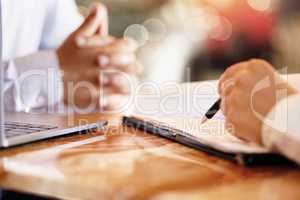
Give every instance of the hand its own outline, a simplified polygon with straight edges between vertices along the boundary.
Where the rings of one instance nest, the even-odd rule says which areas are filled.
[[[227,69],[221,77],[219,81],[219,91],[222,101],[221,108],[225,116],[225,122],[227,130],[238,137],[245,140],[255,142],[261,144],[261,131],[263,120],[275,104],[282,99],[288,96],[296,93],[296,90],[291,87],[287,82],[283,81],[278,73],[274,70],[270,64],[262,60],[256,60],[254,59],[249,61],[236,64]],[[280,91],[285,91],[285,95],[278,95]]]
[[[63,72],[64,90],[64,99],[65,103],[81,108],[85,108],[93,104],[96,104],[101,107],[108,106],[103,103],[111,101],[99,102],[100,98],[100,93],[102,94],[101,98],[103,99],[103,95],[107,96],[114,95],[128,95],[129,91],[129,84],[119,84],[120,82],[114,80],[122,79],[121,72],[133,77],[139,72],[135,64],[136,60],[135,53],[137,46],[133,41],[129,40],[119,39],[107,36],[108,29],[107,10],[102,4],[95,4],[89,15],[82,24],[75,32],[71,34],[57,51],[58,56],[61,68]],[[105,73],[108,71],[113,71],[116,73]]]

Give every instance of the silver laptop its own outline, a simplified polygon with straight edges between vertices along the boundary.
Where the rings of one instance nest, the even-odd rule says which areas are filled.
[[[107,121],[95,119],[91,124],[91,120],[86,120],[86,116],[75,115],[71,115],[41,114],[13,113],[4,111],[4,103],[3,99],[4,97],[2,90],[3,90],[3,76],[0,69],[0,148],[13,146],[31,142],[48,138],[55,137],[72,133],[85,133],[102,129],[107,123]]]
[[[7,113],[1,112],[0,141],[0,148],[13,146],[27,143],[68,134],[81,133],[87,133],[97,131],[102,129],[107,125],[107,121],[98,120],[97,122],[81,124],[79,119],[75,119],[71,123],[67,116],[45,115],[38,114],[12,113]],[[86,122],[83,116],[83,121]]]
[[[18,113],[4,112],[4,95],[3,91],[4,82],[3,69],[0,63],[0,148],[13,146],[17,145],[31,142],[44,139],[68,134],[73,133],[85,133],[91,131],[98,130],[104,127],[107,123],[107,121],[100,120],[94,119],[92,124],[90,120],[86,120],[84,116],[76,115],[64,115],[36,114]]]
[[[18,113],[4,112],[2,87],[4,85],[0,83],[0,148],[4,148],[36,141],[53,137],[55,137],[73,133],[87,133],[96,131],[100,130],[107,125],[107,121],[95,119],[92,119],[95,121],[87,120],[86,121],[86,117],[78,115],[64,116],[66,115],[34,114]],[[3,83],[3,78],[0,74],[0,82]]]

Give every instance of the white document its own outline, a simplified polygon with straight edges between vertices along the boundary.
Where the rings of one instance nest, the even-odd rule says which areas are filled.
[[[252,154],[269,153],[268,150],[255,144],[244,141],[232,135],[225,129],[224,125],[224,121],[221,119],[214,119],[209,121],[202,125],[201,124],[201,120],[198,118],[194,118],[172,117],[174,118],[166,117],[158,117],[160,118],[141,116],[136,116],[137,118],[151,123],[158,127],[167,127],[171,130],[179,130],[183,134],[188,137],[194,140],[211,147],[217,150],[228,153],[241,153]]]
[[[226,131],[224,124],[224,118],[221,112],[218,112],[213,118],[201,126],[201,119],[207,111],[215,102],[219,97],[217,89],[217,81],[208,81],[210,82],[205,82],[174,85],[161,86],[161,88],[149,87],[141,92],[138,97],[143,101],[136,101],[134,111],[127,116],[133,116],[143,120],[153,122],[157,126],[161,125],[184,132],[186,136],[198,141],[202,144],[204,144],[214,148],[214,149],[229,153],[268,153],[267,150],[255,144],[246,142],[235,137]]]

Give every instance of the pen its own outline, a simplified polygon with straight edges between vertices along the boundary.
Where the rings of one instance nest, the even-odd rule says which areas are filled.
[[[218,99],[211,107],[206,113],[201,122],[201,124],[203,124],[210,119],[213,118],[216,113],[220,110],[221,100],[222,99]]]

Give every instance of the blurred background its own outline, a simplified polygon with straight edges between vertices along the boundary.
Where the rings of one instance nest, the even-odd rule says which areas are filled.
[[[290,73],[300,72],[300,0],[294,0],[100,0],[109,8],[110,26],[110,34],[121,37],[129,37],[135,39],[139,45],[138,57],[145,70],[142,79],[159,83],[173,81],[177,82],[198,81],[218,78],[221,73],[229,66],[237,62],[253,58],[262,58],[272,63],[278,70],[287,67]],[[90,4],[98,0],[76,0],[81,12],[86,16]]]

